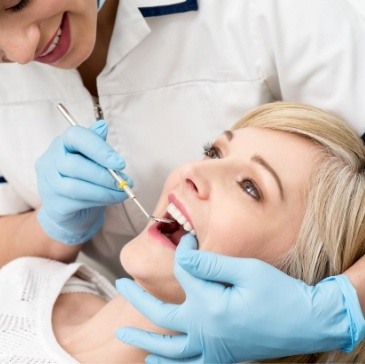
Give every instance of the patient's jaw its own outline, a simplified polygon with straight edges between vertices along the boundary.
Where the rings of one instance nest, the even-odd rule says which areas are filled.
[[[306,194],[311,174],[319,152],[319,147],[305,138],[293,134],[265,129],[249,127],[230,132],[225,132],[213,145],[206,148],[206,157],[202,160],[186,164],[172,172],[167,181],[155,211],[156,216],[165,216],[168,203],[172,203],[195,230],[200,249],[230,256],[258,258],[274,265],[280,266],[280,260],[293,247],[300,229],[306,206]],[[173,275],[174,253],[177,246],[163,235],[159,230],[165,231],[151,222],[142,233],[123,248],[121,252],[121,261],[125,269],[146,289],[158,297],[171,302],[181,302],[184,298],[184,293]]]

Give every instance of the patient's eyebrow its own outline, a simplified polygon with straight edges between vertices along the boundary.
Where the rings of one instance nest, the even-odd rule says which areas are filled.
[[[223,133],[226,137],[228,140],[229,141],[231,141],[233,138],[234,134],[229,130],[225,130]]]
[[[269,165],[267,161],[266,161],[260,156],[255,154],[251,159],[253,161],[259,164],[263,167],[273,176],[277,183],[280,191],[281,198],[283,201],[284,197],[284,193],[282,183],[278,175],[274,169]]]

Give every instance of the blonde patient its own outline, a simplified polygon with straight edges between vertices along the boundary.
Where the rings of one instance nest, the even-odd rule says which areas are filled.
[[[199,249],[230,256],[257,258],[275,266],[292,276],[312,285],[329,276],[339,274],[351,266],[365,251],[365,148],[358,136],[342,121],[321,110],[302,104],[278,102],[264,105],[248,113],[228,131],[224,132],[215,142],[204,147],[205,157],[199,161],[188,163],[174,170],[167,180],[154,214],[173,218],[180,221],[172,226],[150,222],[145,230],[123,248],[120,257],[124,269],[146,290],[162,300],[173,303],[183,302],[185,295],[173,272],[175,251],[182,235],[189,231],[196,235]],[[39,258],[19,258],[0,270],[0,284],[7,272],[18,272],[16,279],[24,281],[28,279],[45,280],[42,266],[55,265],[57,272],[63,272],[65,279],[59,282],[50,305],[52,323],[47,326],[57,356],[80,362],[119,363],[144,362],[147,353],[122,343],[115,338],[115,331],[124,326],[134,326],[161,333],[174,334],[153,325],[112,289],[107,281],[88,268],[76,263],[68,265]],[[280,359],[291,362],[361,362],[365,360],[363,345],[359,345],[354,353],[348,354],[334,352],[299,356]],[[18,357],[20,351],[3,348],[0,333],[0,358]],[[97,292],[89,292],[76,288],[64,290],[62,286],[70,286],[70,281],[75,285],[93,285]],[[4,306],[6,300],[0,287],[0,314],[4,317],[10,309]],[[18,286],[9,284],[6,289],[17,290]]]

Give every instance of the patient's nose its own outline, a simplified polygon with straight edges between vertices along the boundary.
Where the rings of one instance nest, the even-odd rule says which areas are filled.
[[[181,172],[181,178],[184,188],[185,188],[192,193],[198,198],[203,200],[209,198],[210,190],[210,185],[209,180],[206,169],[200,161],[196,163],[189,163],[183,166]]]

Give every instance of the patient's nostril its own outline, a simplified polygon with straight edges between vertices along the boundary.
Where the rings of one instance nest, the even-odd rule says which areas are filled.
[[[194,191],[198,192],[198,188],[197,187],[192,180],[188,179],[186,179],[186,182],[190,188],[191,187]]]

